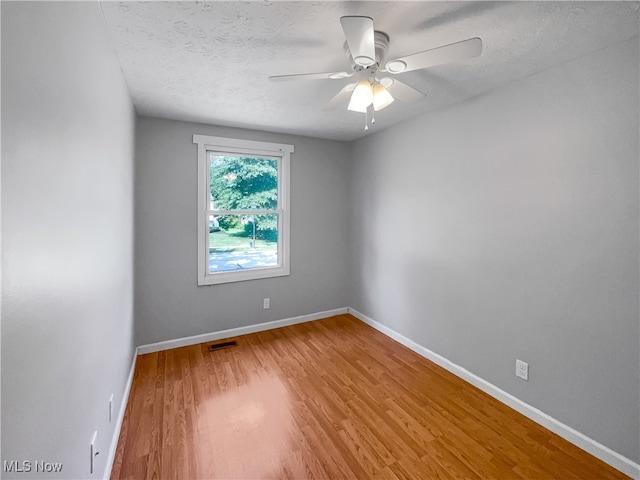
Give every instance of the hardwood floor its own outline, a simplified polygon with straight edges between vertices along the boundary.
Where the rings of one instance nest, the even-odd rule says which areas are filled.
[[[112,473],[112,479],[282,478],[289,479],[490,479],[625,479],[629,478],[441,368],[349,315],[341,315],[317,321],[233,338],[239,346],[211,352],[202,344],[138,356],[131,392],[122,427]]]

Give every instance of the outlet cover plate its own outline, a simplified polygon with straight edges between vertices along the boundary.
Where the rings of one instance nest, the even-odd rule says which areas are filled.
[[[516,376],[523,379],[524,380],[528,380],[528,363],[522,361],[518,359],[516,359]]]

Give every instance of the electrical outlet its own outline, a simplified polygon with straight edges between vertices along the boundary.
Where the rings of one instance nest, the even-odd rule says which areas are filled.
[[[270,307],[270,298],[264,298],[263,301],[263,309],[269,309]]]
[[[113,393],[112,393],[109,399],[108,412],[109,423],[113,422],[112,421],[113,409]]]
[[[520,360],[516,359],[516,376],[525,380],[528,380],[528,365],[527,363]]]
[[[90,447],[90,474],[93,474],[95,469],[95,457],[100,453],[97,449],[97,437],[98,431],[96,430],[93,434],[91,438]]]

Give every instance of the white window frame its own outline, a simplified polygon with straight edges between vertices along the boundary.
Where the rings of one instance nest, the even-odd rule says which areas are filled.
[[[290,275],[290,172],[290,155],[295,149],[290,145],[246,140],[193,134],[193,143],[198,144],[198,225],[197,229],[198,267],[198,286],[211,285],[282,276]],[[274,266],[221,272],[209,273],[209,228],[210,176],[208,156],[209,152],[225,153],[277,159],[278,165],[278,204],[276,210],[251,210],[251,214],[278,213],[278,264]]]

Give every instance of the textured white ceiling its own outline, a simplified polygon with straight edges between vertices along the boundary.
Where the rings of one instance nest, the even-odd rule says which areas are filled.
[[[389,34],[390,40],[389,59],[478,36],[484,41],[482,56],[469,61],[401,74],[396,77],[428,95],[419,104],[407,105],[398,101],[376,114],[376,124],[369,133],[424,113],[450,105],[638,35],[639,29],[639,2],[240,2],[155,2],[101,2],[137,111],[144,115],[345,140],[363,137],[364,115],[341,109],[323,112],[323,107],[350,79],[273,83],[266,79],[271,75],[348,70],[349,64],[343,52],[344,39],[339,20],[342,15],[364,15],[373,17],[375,28]]]

